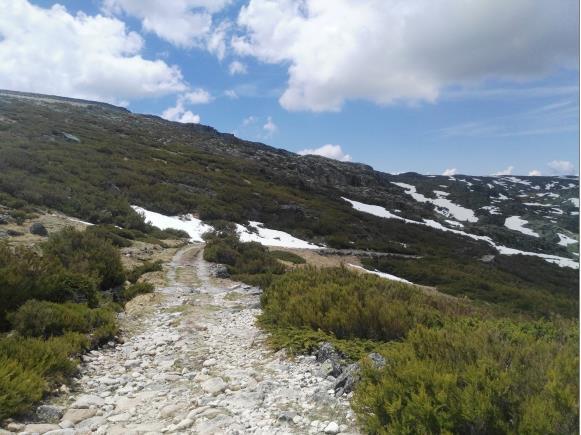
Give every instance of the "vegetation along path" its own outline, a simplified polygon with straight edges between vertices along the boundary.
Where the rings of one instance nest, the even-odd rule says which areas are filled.
[[[259,312],[259,289],[211,277],[209,264],[202,259],[203,245],[189,245],[177,252],[167,269],[166,287],[158,288],[155,293],[139,296],[128,305],[125,317],[122,321],[123,343],[86,354],[81,370],[81,376],[64,404],[65,411],[59,425],[27,427],[28,432],[70,427],[70,431],[62,431],[57,433],[99,433],[116,434],[149,433],[254,433],[265,434],[288,433],[356,433],[353,414],[346,398],[336,398],[333,393],[332,381],[323,377],[320,366],[313,357],[301,357],[291,360],[283,352],[273,353],[265,343],[266,336],[254,324]]]

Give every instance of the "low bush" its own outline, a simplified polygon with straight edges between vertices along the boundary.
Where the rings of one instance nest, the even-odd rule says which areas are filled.
[[[140,294],[152,293],[154,290],[153,284],[141,282],[143,283],[135,283],[124,288],[121,292],[121,302],[126,302],[132,299],[136,296]]]
[[[400,339],[417,324],[429,326],[439,326],[448,318],[470,313],[474,310],[464,302],[436,295],[427,295],[416,287],[379,278],[372,275],[362,275],[343,268],[333,268],[319,269],[309,267],[294,270],[273,281],[271,285],[267,287],[262,296],[263,313],[262,318],[264,322],[284,327],[308,327],[314,330],[320,329],[334,335],[338,338],[357,338],[377,340],[387,340]]]
[[[579,384],[578,324],[574,322],[563,324],[548,322],[515,322],[503,320],[483,321],[472,319],[467,321],[451,321],[441,328],[430,328],[420,325],[411,331],[404,342],[394,343],[382,352],[388,362],[383,369],[366,368],[354,397],[353,405],[367,433],[376,434],[431,433],[512,434],[524,433],[553,434],[578,433],[579,408],[578,388]]]
[[[105,308],[98,308],[92,309],[83,304],[66,303],[60,304],[44,301],[29,300],[15,312],[8,316],[14,330],[24,337],[41,337],[46,338],[63,335],[68,332],[74,332],[90,334],[95,344],[113,337],[116,332],[116,322],[114,313],[110,310]]]
[[[133,283],[137,282],[137,281],[143,274],[156,271],[162,271],[162,261],[157,261],[155,262],[145,262],[141,265],[137,266],[127,273],[127,280]]]
[[[27,338],[14,334],[0,339],[0,419],[28,411],[44,394],[59,385],[70,380],[71,376],[77,372],[77,361],[73,358],[89,346],[89,341],[85,335],[77,333],[68,333],[59,337],[53,337],[47,340],[39,338]]]
[[[207,261],[225,264],[228,268],[228,270],[233,279],[241,281],[251,285],[258,285],[262,287],[268,286],[272,281],[274,276],[284,273],[286,269],[265,247],[258,243],[254,242],[240,242],[237,236],[228,232],[209,236],[204,250],[204,259]]]
[[[125,274],[118,251],[109,240],[101,237],[97,233],[89,231],[82,232],[69,228],[58,233],[52,234],[43,246],[43,251],[45,255],[59,260],[66,269],[83,274],[96,277],[99,287],[103,290],[117,286],[125,282]]]

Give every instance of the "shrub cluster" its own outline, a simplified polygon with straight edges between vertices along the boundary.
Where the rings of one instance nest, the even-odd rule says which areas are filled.
[[[258,243],[254,242],[241,242],[235,234],[226,232],[208,236],[206,245],[204,249],[204,259],[207,261],[225,264],[228,268],[229,273],[237,280],[245,282],[252,285],[258,285],[265,287],[271,282],[274,276],[284,273],[286,269],[265,247]]]
[[[367,433],[376,434],[430,433],[481,434],[578,434],[579,408],[578,388],[579,384],[578,323],[518,322],[503,320],[471,321],[451,321],[441,328],[428,328],[421,325],[411,331],[404,342],[391,344],[383,354],[388,362],[383,369],[366,368],[355,394],[353,405]]]
[[[470,313],[472,309],[465,303],[434,295],[427,295],[417,288],[409,285],[383,279],[370,275],[361,275],[345,268],[333,268],[317,269],[309,267],[294,270],[275,280],[262,294],[262,303],[264,310],[263,318],[265,322],[281,326],[308,327],[315,330],[319,329],[331,333],[339,338],[360,338],[378,340],[400,339],[417,324],[429,326],[440,326],[446,318]]]
[[[162,271],[162,262],[158,260],[154,262],[145,262],[141,265],[137,266],[127,273],[127,280],[132,283],[136,283],[141,276],[146,273],[157,271]]]

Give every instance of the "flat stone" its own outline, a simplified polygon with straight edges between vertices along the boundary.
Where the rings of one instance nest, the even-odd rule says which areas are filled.
[[[217,364],[217,363],[216,359],[212,358],[205,360],[202,365],[204,366],[202,367],[211,367]]]
[[[54,424],[27,424],[24,429],[24,432],[34,433],[38,433],[43,434],[50,431],[59,430],[61,429],[58,425]]]
[[[227,385],[222,378],[216,377],[217,378],[212,378],[202,382],[201,386],[204,391],[210,394],[215,395],[225,390]]]
[[[164,406],[160,411],[160,417],[165,419],[166,418],[172,417],[176,414],[183,409],[183,405],[177,404],[171,404]]]
[[[117,403],[116,409],[114,410],[119,412],[128,410],[135,407],[141,403],[143,401],[139,398],[127,398],[125,397],[120,399]]]
[[[97,429],[100,427],[104,426],[107,422],[106,418],[102,416],[96,416],[89,418],[80,422],[76,425],[76,428],[87,429],[92,430],[92,431]]]
[[[104,405],[105,401],[103,398],[96,395],[82,394],[84,395],[79,396],[71,406],[71,408],[80,409],[84,409],[89,408],[92,406],[100,407]]]
[[[45,433],[44,435],[76,435],[77,433],[78,432],[74,429],[69,429],[59,429],[50,431]]]
[[[119,414],[113,415],[107,418],[108,421],[116,423],[121,422],[125,422],[130,420],[131,416],[129,413],[123,413]]]
[[[68,409],[61,420],[65,421],[69,421],[75,424],[79,423],[79,422],[94,416],[96,413],[96,409]]]

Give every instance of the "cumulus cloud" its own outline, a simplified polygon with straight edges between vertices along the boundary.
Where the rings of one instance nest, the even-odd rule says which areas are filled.
[[[514,168],[515,167],[511,165],[506,168],[497,172],[492,174],[494,176],[501,176],[512,175]]]
[[[532,170],[527,174],[530,176],[540,176],[542,175],[541,171],[540,171],[536,169]]]
[[[488,79],[521,80],[538,78],[556,68],[575,68],[578,58],[577,18],[579,6],[577,0],[560,0],[557,5],[553,2],[522,0],[490,0],[486,1],[434,0],[252,0],[240,10],[237,22],[241,30],[232,40],[232,47],[238,54],[252,56],[266,63],[288,65],[288,86],[280,98],[281,105],[290,110],[338,111],[346,100],[362,99],[381,104],[399,102],[435,101],[444,88],[455,85],[474,85]]]
[[[572,162],[563,160],[553,160],[546,165],[551,169],[553,174],[558,175],[571,175],[575,173],[575,168]]]
[[[205,104],[211,102],[213,99],[212,95],[207,91],[201,88],[197,88],[190,92],[185,93],[179,97],[182,101],[191,104]]]
[[[178,96],[175,106],[166,109],[161,115],[164,119],[184,123],[200,123],[200,116],[186,109],[187,104],[193,105],[210,103],[213,100],[213,96],[207,91],[201,88],[198,88]]]
[[[178,122],[183,123],[200,123],[200,116],[186,109],[182,101],[178,100],[175,106],[167,109],[163,112],[161,116],[166,120]]]
[[[223,54],[223,33],[213,27],[212,14],[218,12],[231,2],[228,0],[175,0],[169,1],[147,0],[103,0],[103,10],[110,14],[125,14],[139,19],[145,31],[154,33],[159,37],[177,46],[184,47],[191,47],[209,44],[212,51]]]
[[[456,175],[457,171],[457,169],[455,168],[449,168],[451,169],[447,169],[441,174],[444,176],[452,176]]]
[[[340,145],[327,144],[318,148],[312,149],[305,149],[298,152],[299,155],[317,155],[337,160],[342,161],[348,162],[352,160],[351,156],[343,151]]]
[[[229,71],[230,75],[242,74],[246,74],[247,72],[247,68],[245,64],[239,61],[234,61],[229,64]]]
[[[126,104],[129,100],[184,91],[187,87],[178,66],[171,66],[160,60],[148,60],[142,57],[143,40],[137,33],[128,31],[124,23],[116,19],[99,15],[90,16],[80,12],[73,16],[62,5],[55,5],[48,9],[32,5],[28,0],[0,1],[0,88],[51,94]]]
[[[268,135],[272,135],[278,130],[278,126],[274,123],[271,117],[272,116],[268,116],[266,123],[263,125],[263,129],[267,134]]]

